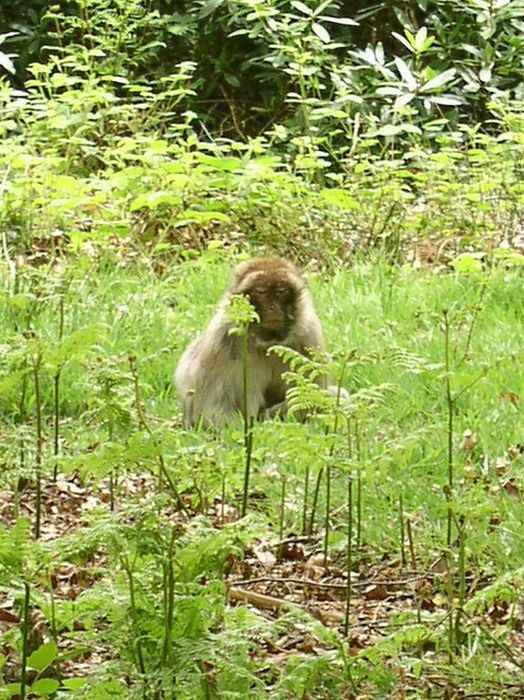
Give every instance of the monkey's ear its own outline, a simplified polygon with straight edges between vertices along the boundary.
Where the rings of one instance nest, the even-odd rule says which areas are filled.
[[[233,270],[233,279],[234,283],[237,283],[243,279],[249,272],[253,266],[253,260],[248,260],[237,264]]]

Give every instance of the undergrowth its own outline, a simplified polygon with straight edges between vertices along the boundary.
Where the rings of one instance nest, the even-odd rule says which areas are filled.
[[[308,423],[269,421],[254,426],[251,484],[247,517],[239,521],[244,460],[241,422],[219,433],[184,430],[170,380],[179,354],[209,316],[228,278],[231,261],[214,245],[204,256],[157,272],[137,261],[116,266],[80,257],[49,268],[18,267],[15,281],[3,267],[1,315],[0,382],[2,473],[1,590],[14,611],[2,636],[4,684],[0,698],[20,694],[20,667],[25,668],[24,687],[45,696],[102,698],[109,697],[294,697],[425,697],[444,682],[457,692],[481,692],[496,681],[503,697],[515,697],[523,655],[518,645],[524,547],[522,440],[523,278],[518,268],[489,267],[461,258],[462,269],[437,276],[379,261],[336,272],[328,284],[313,272],[308,279],[328,338],[331,374],[340,378],[352,397],[335,424],[329,406]],[[251,578],[267,556],[280,558],[281,576],[343,582],[348,565],[358,584],[350,594],[347,620],[311,617],[304,607],[283,608],[279,616],[264,614],[263,609],[226,606],[228,590]],[[357,586],[362,577],[372,589],[375,569],[387,565],[401,581],[419,576],[426,581],[412,607],[394,603],[379,633],[362,640],[355,630],[374,597]],[[294,533],[311,538],[306,566],[276,542]],[[98,672],[82,674],[80,661],[98,655]],[[63,499],[57,516],[52,495],[57,488]]]

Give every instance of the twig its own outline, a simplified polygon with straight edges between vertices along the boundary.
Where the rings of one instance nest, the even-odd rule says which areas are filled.
[[[229,588],[229,596],[231,600],[246,602],[261,608],[273,610],[280,610],[288,608],[304,610],[301,606],[282,599],[250,591],[246,591],[236,588]]]
[[[348,583],[337,583],[321,582],[309,579],[263,576],[255,578],[235,581],[235,586],[246,586],[257,583],[290,583],[299,585],[341,590],[346,590]],[[421,574],[417,576],[404,579],[378,580],[373,579],[364,581],[352,582],[352,587],[358,587],[362,588],[371,585],[381,586],[406,585],[417,582],[424,579],[433,578],[431,574]]]

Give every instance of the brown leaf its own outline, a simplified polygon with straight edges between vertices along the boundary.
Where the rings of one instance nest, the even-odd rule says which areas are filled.
[[[516,406],[519,404],[520,398],[518,394],[510,391],[501,391],[499,394],[499,399],[502,401],[509,401],[512,405]]]
[[[388,597],[388,593],[385,587],[379,584],[380,585],[371,585],[365,588],[363,592],[363,597],[369,600],[384,600]]]
[[[509,479],[502,483],[502,487],[508,495],[512,500],[520,500],[520,491],[518,487],[517,487],[512,479]]]
[[[6,610],[2,609],[0,609],[0,621],[2,622],[6,622],[16,624],[20,623],[20,618]]]

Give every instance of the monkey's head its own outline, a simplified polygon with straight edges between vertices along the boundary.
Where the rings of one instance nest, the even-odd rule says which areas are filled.
[[[284,342],[293,329],[300,300],[306,288],[305,283],[291,263],[281,258],[255,258],[239,265],[234,269],[233,283],[229,292],[247,296],[254,307],[260,319],[259,323],[253,325],[251,331],[257,341],[263,344],[276,344]]]

